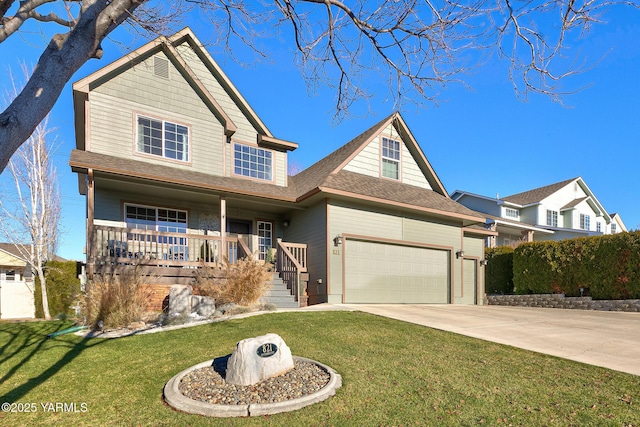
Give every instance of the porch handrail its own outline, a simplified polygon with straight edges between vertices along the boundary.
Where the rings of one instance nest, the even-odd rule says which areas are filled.
[[[296,300],[299,301],[299,297],[306,294],[306,286],[300,286],[301,282],[301,274],[307,272],[306,262],[306,244],[297,244],[285,242],[277,238],[277,271],[280,273],[283,280],[291,290]],[[290,249],[293,249],[293,254]]]
[[[242,235],[238,235],[238,239],[237,240],[239,249],[244,255],[244,257],[249,257],[250,259],[253,255],[250,250],[246,243],[242,237],[244,237]],[[242,258],[239,253],[237,258]]]
[[[226,254],[230,257],[237,253],[238,239],[234,237],[225,237],[226,250],[222,250],[222,240],[221,236],[188,233],[164,232],[149,230],[99,225],[94,225],[94,235],[91,240],[92,244],[90,263],[149,264],[160,264],[164,266],[191,267],[197,267],[203,264],[214,265],[222,261],[222,256]],[[229,259],[232,263],[237,260]]]

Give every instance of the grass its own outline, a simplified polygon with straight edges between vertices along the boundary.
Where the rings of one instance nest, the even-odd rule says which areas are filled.
[[[275,313],[155,334],[135,336],[113,340],[85,339],[71,335],[46,340],[46,334],[70,326],[69,322],[0,323],[0,402],[17,402],[36,405],[36,413],[0,413],[0,426],[44,425],[105,426],[113,425],[186,426],[214,425],[227,426],[423,426],[481,425],[548,426],[640,426],[640,377],[578,363],[358,312],[309,312],[305,313]],[[331,366],[343,376],[343,387],[330,400],[290,413],[243,419],[214,419],[176,412],[162,402],[162,387],[173,375],[197,363],[230,353],[238,340],[269,332],[280,333],[295,354],[315,359]],[[45,412],[41,404],[66,403],[69,410],[75,402],[77,412]]]

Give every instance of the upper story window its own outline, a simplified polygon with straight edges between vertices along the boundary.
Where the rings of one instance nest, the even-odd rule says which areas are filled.
[[[272,174],[273,154],[271,151],[256,147],[235,143],[234,146],[234,174],[258,179],[272,181]]]
[[[589,230],[590,228],[590,215],[580,214],[580,228],[584,230]]]
[[[596,222],[596,230],[597,232],[601,232],[602,231],[601,224],[600,222]]]
[[[612,223],[611,226],[611,233],[613,234],[617,232],[617,227],[615,223]]]
[[[548,226],[557,227],[558,225],[558,211],[547,210],[546,213],[546,225]]]
[[[186,162],[189,161],[188,155],[189,147],[189,128],[186,126],[142,116],[138,116],[137,121],[138,130],[137,149],[138,152]]]
[[[16,281],[16,279],[17,275],[15,270],[7,270],[5,274],[5,280],[8,281]]]
[[[387,178],[395,179],[399,179],[400,161],[400,142],[382,137],[382,175]]]
[[[505,215],[506,217],[515,218],[519,218],[519,212],[517,209],[507,208],[505,210]]]

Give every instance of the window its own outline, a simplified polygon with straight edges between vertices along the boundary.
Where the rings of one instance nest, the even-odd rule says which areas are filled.
[[[134,205],[126,205],[125,212],[125,220],[127,228],[145,230],[174,233],[187,233],[187,212],[185,211]],[[174,242],[174,238],[163,236],[158,239],[158,243],[180,244],[184,244],[183,239]],[[135,240],[142,240],[141,236],[136,236]]]
[[[267,253],[272,247],[272,241],[273,225],[271,222],[257,221],[258,233],[258,246],[259,256],[260,260],[265,260]]]
[[[189,127],[165,121],[157,120],[141,116],[138,116],[138,131],[137,152],[149,154],[161,157],[188,162]]]
[[[234,146],[234,173],[238,175],[270,181],[272,180],[272,160],[273,154],[271,151],[256,147],[235,143]]]
[[[8,281],[16,281],[16,277],[17,275],[15,270],[8,270],[6,271],[5,280]]]
[[[510,208],[506,208],[505,213],[506,217],[517,218],[519,218],[519,211],[515,209]]]
[[[590,228],[590,215],[580,214],[580,228],[584,230],[589,230]]]
[[[558,213],[557,211],[547,210],[546,212],[547,220],[546,225],[554,227],[558,227]]]
[[[601,227],[601,223],[600,222],[596,222],[596,230],[597,232],[601,232],[602,231]]]
[[[393,179],[399,179],[400,153],[400,142],[382,137],[382,176]]]
[[[611,233],[613,234],[617,232],[616,224],[614,223],[612,223],[611,226]]]

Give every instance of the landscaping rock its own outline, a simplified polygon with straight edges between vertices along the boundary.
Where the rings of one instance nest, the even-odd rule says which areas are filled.
[[[209,317],[213,315],[215,311],[215,300],[213,297],[203,296],[198,296],[194,295],[191,299],[191,311],[196,313],[200,316]]]
[[[226,377],[226,382],[232,384],[246,386],[255,384],[263,380],[284,374],[294,368],[293,358],[290,349],[279,335],[275,334],[268,334],[258,337],[246,339],[237,343],[236,348],[229,359],[227,364]]]
[[[171,285],[169,297],[169,316],[188,316],[191,312],[192,287],[189,285],[176,285]]]

